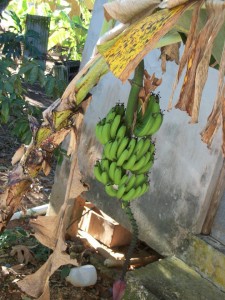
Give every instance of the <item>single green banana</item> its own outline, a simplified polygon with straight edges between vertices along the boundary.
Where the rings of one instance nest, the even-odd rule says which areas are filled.
[[[116,196],[118,199],[121,199],[124,194],[126,190],[126,186],[127,185],[123,184],[119,186]]]
[[[136,124],[136,125],[134,129],[134,134],[139,137],[143,137],[149,135],[148,133],[153,125],[155,120],[155,118],[153,114],[152,113],[144,123],[144,121],[141,123],[140,124]]]
[[[129,180],[126,184],[126,192],[127,192],[132,188],[134,187],[136,179],[136,175],[134,174],[132,174],[129,179]]]
[[[100,165],[100,164],[98,161],[95,165],[93,170],[95,178],[100,182],[102,183],[102,171]]]
[[[152,141],[148,138],[147,138],[143,140],[145,141],[144,142],[143,146],[137,154],[137,160],[139,160],[144,154],[145,156],[145,154],[149,149],[151,142]]]
[[[102,177],[102,182],[105,186],[106,185],[108,184],[110,180],[109,179],[108,173],[105,171],[102,173],[101,179]]]
[[[123,176],[121,179],[120,185],[122,185],[128,182],[129,178],[129,175],[126,174],[124,175]]]
[[[152,155],[155,151],[155,145],[152,141],[150,145],[150,146],[148,150],[148,151],[151,155],[152,157]]]
[[[148,192],[149,188],[149,184],[148,183],[144,183],[141,188],[141,192],[139,196],[140,197],[147,192]]]
[[[119,185],[121,180],[122,174],[122,169],[119,167],[118,166],[115,170],[114,175],[114,183],[117,185]]]
[[[111,138],[110,133],[111,127],[110,123],[105,123],[105,124],[102,129],[102,134],[103,144],[106,144]]]
[[[117,153],[117,157],[118,159],[127,146],[129,142],[129,138],[125,136],[121,141],[118,147]]]
[[[128,160],[133,153],[135,148],[137,139],[135,138],[131,138],[129,143],[127,147],[128,153],[127,158]]]
[[[160,114],[160,108],[158,98],[159,97],[154,94],[152,94],[149,98],[146,110],[143,116],[138,118],[137,121],[136,125],[134,129],[134,134],[139,137],[143,137],[144,136],[149,135],[148,132],[153,125],[154,124],[155,114],[156,116],[159,112]]]
[[[117,166],[122,166],[127,159],[128,157],[128,151],[126,148],[122,153],[117,161]]]
[[[135,188],[132,188],[129,192],[126,193],[122,196],[122,200],[126,201],[130,201],[134,199],[136,189],[135,191]]]
[[[127,162],[123,164],[123,168],[126,170],[131,170],[134,165],[136,161],[136,155],[134,154],[133,153]]]
[[[105,139],[102,139],[102,130],[103,126],[101,125],[99,124],[101,123],[97,123],[96,127],[95,128],[95,134],[98,141],[102,144],[103,144],[103,140]]]
[[[143,168],[138,170],[138,171],[135,172],[135,174],[141,174],[148,173],[151,167],[153,166],[154,160],[150,160]]]
[[[110,165],[109,170],[109,176],[112,181],[114,181],[114,178],[115,174],[114,176],[116,168],[117,167],[116,162],[112,162]]]
[[[138,186],[135,190],[135,195],[134,193],[133,199],[136,199],[140,197],[142,191],[142,187],[140,186]]]
[[[123,139],[126,133],[126,131],[127,129],[125,125],[121,125],[118,130],[116,137],[116,139],[120,140]]]
[[[136,187],[141,186],[144,182],[148,180],[148,177],[144,174],[138,174],[140,175],[136,175],[135,186]]]
[[[104,145],[103,155],[108,159],[111,160],[110,155],[110,150],[112,145],[112,141],[110,141],[108,142]]]
[[[160,128],[163,121],[163,115],[164,114],[160,113],[156,115],[154,123],[151,127],[152,128],[148,131],[148,135],[152,135],[156,133],[159,129]]]
[[[129,169],[132,171],[136,171],[140,169],[145,166],[146,162],[146,158],[144,155],[141,159],[140,157],[140,160],[136,161],[134,165]]]
[[[114,120],[114,119],[116,115],[116,111],[114,106],[109,112],[106,117],[106,122],[110,122],[109,123]]]
[[[109,152],[110,158],[111,160],[115,160],[117,156],[117,152],[119,143],[118,140],[114,140],[112,143],[112,145],[110,149],[110,154]]]
[[[110,130],[110,135],[113,140],[116,137],[117,131],[120,125],[121,120],[121,116],[118,114],[117,114],[112,122],[110,126],[111,127]]]
[[[107,159],[102,159],[101,162],[101,169],[104,171],[108,172],[109,170],[109,160]]]
[[[143,138],[139,138],[141,139],[137,140],[135,148],[134,147],[134,152],[133,152],[134,154],[135,152],[136,156],[143,147],[144,143],[144,139]]]
[[[105,188],[106,193],[110,196],[112,197],[116,197],[117,195],[117,189],[116,191],[113,187],[113,185],[106,185]]]

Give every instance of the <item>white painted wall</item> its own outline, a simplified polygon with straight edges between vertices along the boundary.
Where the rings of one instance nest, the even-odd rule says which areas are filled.
[[[212,107],[215,95],[218,73],[214,70],[210,70],[208,80],[203,95],[201,111],[198,124],[192,125],[188,124],[189,118],[185,113],[175,109],[169,112],[166,111],[177,67],[174,63],[167,63],[167,72],[162,76],[158,50],[154,50],[146,57],[145,66],[150,74],[155,73],[157,77],[163,77],[163,82],[159,89],[161,97],[161,105],[165,112],[163,125],[155,137],[156,141],[156,160],[150,176],[151,186],[149,193],[132,203],[132,208],[139,227],[139,238],[163,255],[170,255],[189,232],[199,233],[206,214],[212,192],[218,175],[221,162],[221,154],[220,145],[221,133],[218,134],[210,150],[202,143],[199,135],[205,124]],[[129,223],[118,201],[107,196],[104,191],[103,186],[96,181],[93,176],[93,166],[96,160],[101,157],[101,147],[96,140],[94,133],[94,127],[98,120],[103,117],[116,102],[120,101],[126,103],[130,88],[129,83],[123,84],[109,72],[92,91],[93,98],[85,117],[81,142],[79,150],[79,163],[86,180],[90,186],[90,191],[84,195],[89,200],[93,202],[100,208],[123,225],[129,228]],[[83,64],[87,62],[98,38],[103,19],[102,0],[96,0],[95,8],[88,35],[83,57]]]

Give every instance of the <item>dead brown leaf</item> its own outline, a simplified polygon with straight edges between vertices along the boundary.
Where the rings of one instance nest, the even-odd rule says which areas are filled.
[[[11,163],[13,165],[14,165],[21,159],[25,152],[25,145],[21,145],[16,151],[12,158]]]
[[[161,0],[141,0],[137,1],[123,0],[117,0],[115,1],[109,2],[104,4],[104,11],[105,17],[107,21],[113,18],[114,19],[119,21],[122,23],[128,23],[132,21],[132,22],[139,16],[147,11],[148,11],[149,15],[159,4]]]
[[[205,127],[201,133],[202,141],[205,142],[209,148],[215,135],[221,123],[221,116],[224,122],[224,107],[225,99],[224,101],[225,95],[225,84],[224,80],[225,72],[225,43],[224,45],[223,52],[221,58],[219,73],[219,77],[217,93],[216,99],[211,113],[209,117],[208,118],[207,123]],[[224,149],[225,131],[224,124],[223,122],[222,128],[223,134],[223,145],[222,147],[224,155],[225,153]],[[221,115],[222,112],[222,116]]]
[[[51,170],[51,166],[50,165],[47,161],[48,160],[43,160],[42,164],[42,168],[43,172],[45,175],[46,176],[48,176]]]
[[[159,7],[162,8],[168,8],[170,9],[174,7],[185,3],[189,1],[190,0],[164,0],[160,3]]]
[[[160,55],[161,61],[161,68],[163,73],[167,72],[166,71],[166,62],[169,61],[175,61],[175,62],[178,66],[179,62],[179,51],[180,43],[176,43],[174,44],[168,45],[161,48],[161,57]]]
[[[40,216],[36,219],[30,220],[30,224],[34,230],[35,232],[35,236],[40,243],[53,250],[54,250],[56,245],[57,239],[57,229],[58,231],[57,224],[59,223],[58,216]]]
[[[30,263],[35,265],[36,263],[35,258],[32,252],[26,246],[22,245],[18,245],[13,247],[10,253],[11,256],[13,256],[17,255],[17,259],[20,264],[26,264]]]
[[[194,44],[193,41],[196,39],[197,31],[198,26],[197,26],[199,18],[200,9],[204,1],[205,0],[200,0],[195,6],[193,11],[191,23],[190,28],[185,46],[185,48],[182,56],[180,60],[179,67],[174,83],[171,96],[169,102],[168,108],[169,110],[172,109],[172,102],[176,88],[180,79],[181,75],[188,60],[188,56]],[[184,108],[179,108],[182,110],[184,110]]]
[[[191,120],[192,123],[196,123],[198,121],[198,117],[202,93],[207,78],[209,62],[214,39],[222,26],[225,18],[225,7],[221,7],[220,5],[214,4],[215,2],[208,1],[206,5],[208,12],[208,19],[206,23],[200,32],[196,35],[193,34],[193,38],[191,46],[185,54],[185,61],[187,58],[187,68],[186,73],[183,84],[180,94],[179,99],[175,107],[186,111],[192,117]]]

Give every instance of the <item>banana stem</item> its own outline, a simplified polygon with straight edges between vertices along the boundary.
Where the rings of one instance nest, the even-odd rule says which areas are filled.
[[[138,226],[133,214],[132,209],[131,211],[130,203],[124,203],[125,212],[129,219],[132,227],[132,237],[131,242],[128,249],[125,262],[123,266],[122,273],[120,278],[123,282],[129,266],[132,255],[137,243],[138,237]]]
[[[125,117],[126,124],[128,129],[131,131],[134,118],[134,113],[136,112],[138,103],[138,97],[140,90],[143,85],[144,65],[144,60],[142,60],[139,64],[135,70],[134,76],[132,81],[131,82],[131,88],[128,100],[128,102]]]

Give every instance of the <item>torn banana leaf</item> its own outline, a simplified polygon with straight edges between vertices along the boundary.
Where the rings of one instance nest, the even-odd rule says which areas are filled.
[[[174,25],[182,14],[190,7],[190,3],[184,5],[178,6],[170,10],[166,9],[160,10],[153,14],[138,21],[125,30],[125,31],[113,40],[106,43],[98,47],[99,52],[103,55],[113,74],[124,82],[129,78],[129,76],[148,52],[154,48],[156,44]]]

